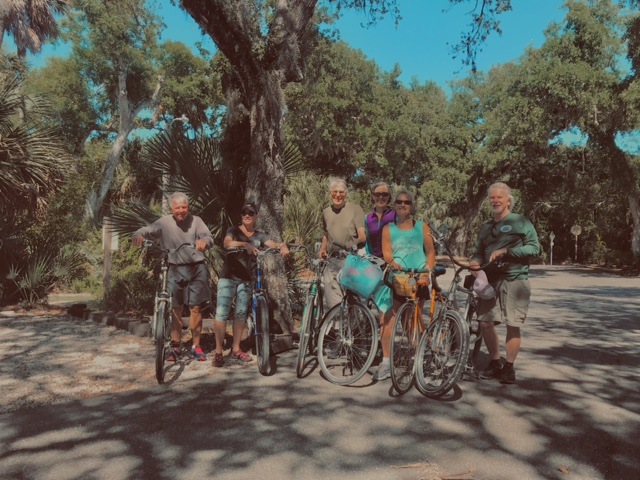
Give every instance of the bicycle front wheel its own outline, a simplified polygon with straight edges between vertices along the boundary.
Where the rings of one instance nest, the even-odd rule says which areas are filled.
[[[434,398],[444,395],[453,387],[460,378],[468,357],[469,347],[468,329],[462,317],[456,311],[448,310],[442,313],[435,323],[431,324],[421,339],[416,358],[416,382],[418,390],[426,396]]]
[[[343,301],[328,312],[321,326],[318,339],[318,360],[323,374],[330,382],[340,385],[346,385],[351,384],[363,377],[370,367],[374,359],[378,340],[378,329],[374,318],[369,309],[359,302],[351,303]]]
[[[420,340],[422,330],[417,322],[422,322],[422,318],[414,320],[417,306],[409,302],[402,305],[396,316],[393,326],[392,335],[392,341],[390,347],[390,371],[392,383],[398,393],[403,394],[407,392],[413,385],[415,376],[415,356]]]
[[[268,375],[270,371],[270,341],[269,318],[269,310],[267,300],[264,296],[261,295],[257,297],[256,316],[255,320],[257,328],[257,332],[255,336],[257,360],[259,372],[263,375]]]
[[[161,302],[158,306],[154,320],[155,361],[155,368],[156,378],[159,384],[163,384],[165,372],[164,366],[167,350],[170,346],[170,338],[169,319],[170,313],[165,302]]]
[[[299,342],[296,371],[298,378],[302,377],[307,356],[307,349],[309,354],[313,354],[313,347],[311,339],[313,333],[314,325],[313,325],[317,307],[316,302],[318,298],[317,294],[313,294],[309,293],[306,300],[300,325],[299,332]]]

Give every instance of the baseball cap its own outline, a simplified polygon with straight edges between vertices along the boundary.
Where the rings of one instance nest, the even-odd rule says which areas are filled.
[[[488,300],[493,298],[497,295],[494,289],[489,283],[485,271],[480,270],[474,282],[473,288],[475,293],[482,299]]]
[[[249,202],[242,206],[241,212],[242,211],[247,210],[252,212],[255,214],[258,212],[257,208],[253,202]]]

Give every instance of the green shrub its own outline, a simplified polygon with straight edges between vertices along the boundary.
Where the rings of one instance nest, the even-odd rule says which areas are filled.
[[[111,270],[112,274],[110,290],[106,299],[106,305],[110,310],[118,312],[132,312],[139,315],[150,314],[153,310],[153,304],[155,295],[156,279],[152,274],[153,265],[158,261],[149,256],[145,251],[132,247],[130,243],[124,241],[119,250],[113,252]]]

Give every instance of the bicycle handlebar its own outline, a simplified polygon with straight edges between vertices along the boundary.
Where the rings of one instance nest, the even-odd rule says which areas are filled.
[[[445,251],[451,262],[462,269],[466,269],[472,272],[476,272],[485,269],[494,264],[496,264],[500,269],[505,262],[501,258],[497,258],[485,264],[478,267],[472,267],[468,264],[464,264],[455,259],[453,255],[450,251],[446,243],[443,241],[433,233],[433,228],[430,228],[430,235],[436,244],[443,247]]]
[[[280,252],[279,248],[270,247],[265,249],[259,250],[257,250],[257,255],[260,256],[269,253],[273,253]],[[248,253],[246,249],[243,247],[233,247],[226,250],[226,253],[229,254],[244,252]]]
[[[142,247],[148,249],[153,248],[158,250],[166,254],[175,253],[183,247],[186,246],[190,246],[195,248],[194,244],[190,243],[183,243],[174,249],[165,249],[160,246],[159,242],[155,242],[151,240],[145,239],[143,242]]]

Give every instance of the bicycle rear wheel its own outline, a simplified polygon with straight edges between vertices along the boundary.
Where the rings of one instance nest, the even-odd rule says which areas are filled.
[[[333,307],[327,314],[320,329],[318,340],[318,360],[323,374],[330,382],[340,385],[349,385],[362,378],[371,366],[375,356],[378,339],[378,331],[375,319],[368,308],[359,302],[350,303],[351,298]]]
[[[268,375],[270,372],[270,342],[269,319],[269,310],[267,301],[265,297],[261,295],[257,297],[256,316],[255,320],[257,329],[257,332],[255,336],[257,361],[259,372],[263,375]]]
[[[317,303],[318,295],[309,293],[306,300],[304,308],[299,330],[299,344],[297,358],[296,372],[298,379],[302,377],[304,370],[305,363],[307,356],[307,352],[310,356],[313,352],[313,343],[312,339],[314,328],[314,319],[316,315]]]
[[[461,377],[463,369],[467,362],[469,351],[469,345],[468,328],[460,315],[456,311],[448,310],[443,312],[436,322],[431,324],[421,339],[416,358],[416,382],[418,390],[425,395],[433,398],[441,396],[450,390]]]
[[[165,372],[164,367],[165,360],[168,348],[170,348],[170,324],[169,320],[170,312],[168,312],[167,305],[165,302],[161,302],[158,306],[154,320],[155,348],[155,368],[156,378],[159,384],[163,384]]]
[[[393,325],[392,336],[392,340],[390,348],[390,369],[391,379],[394,387],[398,393],[403,394],[407,392],[413,385],[415,377],[415,356],[420,340],[421,331],[418,325],[414,323],[414,316],[416,312],[416,305],[412,303],[405,303],[400,309],[397,314]],[[418,321],[422,322],[422,317]]]

